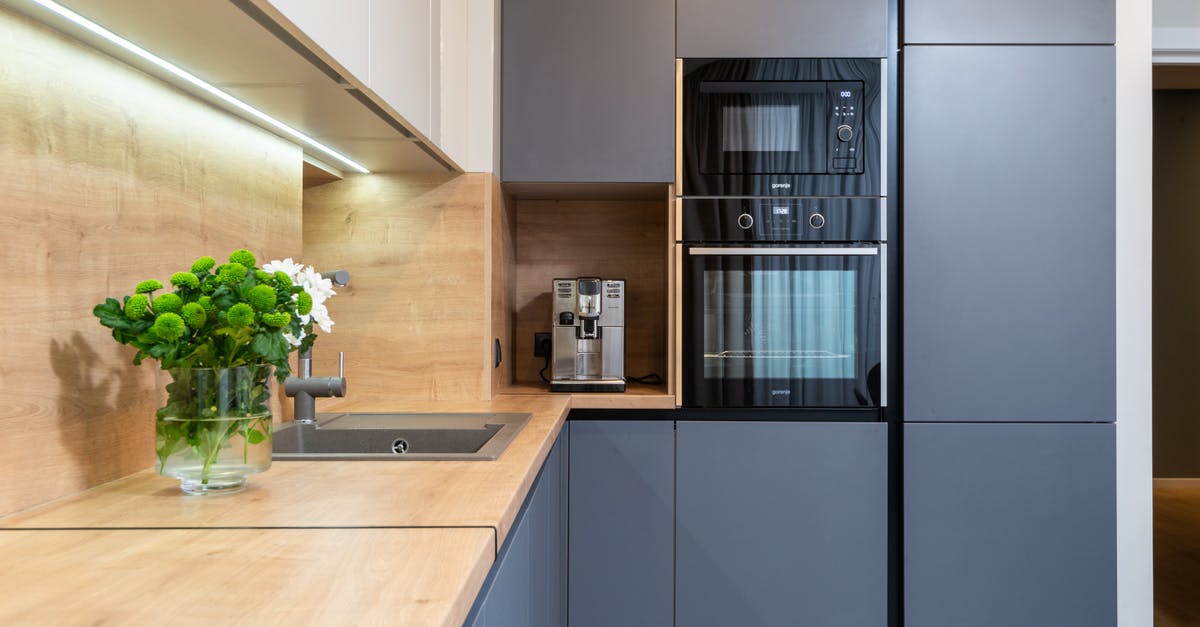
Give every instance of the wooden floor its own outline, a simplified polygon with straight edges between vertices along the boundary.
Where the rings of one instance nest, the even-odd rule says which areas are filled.
[[[1186,483],[1174,483],[1169,487],[1154,487],[1154,504],[1154,598],[1156,627],[1200,626],[1200,480]]]

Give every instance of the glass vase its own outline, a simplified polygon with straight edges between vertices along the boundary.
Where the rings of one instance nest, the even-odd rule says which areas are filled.
[[[247,476],[270,468],[272,452],[270,392],[273,367],[269,365],[250,365],[232,368],[179,368],[165,370],[170,380],[164,388],[162,407],[156,412],[156,454],[159,474],[180,479],[182,492],[194,495],[235,493],[245,489]]]

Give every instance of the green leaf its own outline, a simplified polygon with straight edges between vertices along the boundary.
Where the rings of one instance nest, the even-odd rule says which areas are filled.
[[[246,437],[247,442],[252,445],[261,443],[265,439],[265,435],[261,431],[257,429],[251,429],[248,433]]]
[[[252,351],[261,356],[268,361],[275,362],[287,359],[291,346],[280,332],[259,333],[254,337],[250,344]]]
[[[105,302],[94,307],[93,313],[99,320],[102,325],[115,330],[119,329],[123,330],[130,329],[132,321],[125,316],[120,303],[115,298],[108,297]]]

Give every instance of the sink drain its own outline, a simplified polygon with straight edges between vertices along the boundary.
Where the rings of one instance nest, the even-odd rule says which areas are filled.
[[[409,449],[409,445],[408,441],[402,438],[397,438],[391,443],[391,448],[394,453],[401,454],[407,453]]]

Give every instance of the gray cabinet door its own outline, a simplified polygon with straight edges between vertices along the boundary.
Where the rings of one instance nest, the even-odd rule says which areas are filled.
[[[926,627],[1010,627],[1014,626],[1097,627],[1116,624],[1115,424],[908,424],[904,426],[904,592],[905,624]]]
[[[566,624],[566,558],[566,486],[568,434],[565,429],[548,456],[514,525],[503,545],[474,605],[464,624],[473,627],[561,627]]]
[[[570,465],[569,606],[571,627],[658,627],[673,624],[674,423],[670,421],[574,421],[569,424],[571,435]]]
[[[670,182],[674,175],[674,52],[673,47],[674,3],[670,0],[507,0],[503,2],[502,64],[502,180],[518,182]]]
[[[904,41],[908,44],[928,43],[1011,44],[1110,44],[1115,42],[1115,0],[905,0],[904,5]]]
[[[883,423],[846,423],[680,422],[677,429],[676,624],[689,627],[768,626],[864,626],[887,625],[887,425]]]
[[[1110,47],[1076,46],[911,46],[906,48],[903,234],[904,418],[913,421],[1090,421],[1115,419],[1115,173],[1114,50]]]
[[[676,49],[679,57],[862,57],[880,58],[888,56],[888,0],[678,0],[676,20]]]

